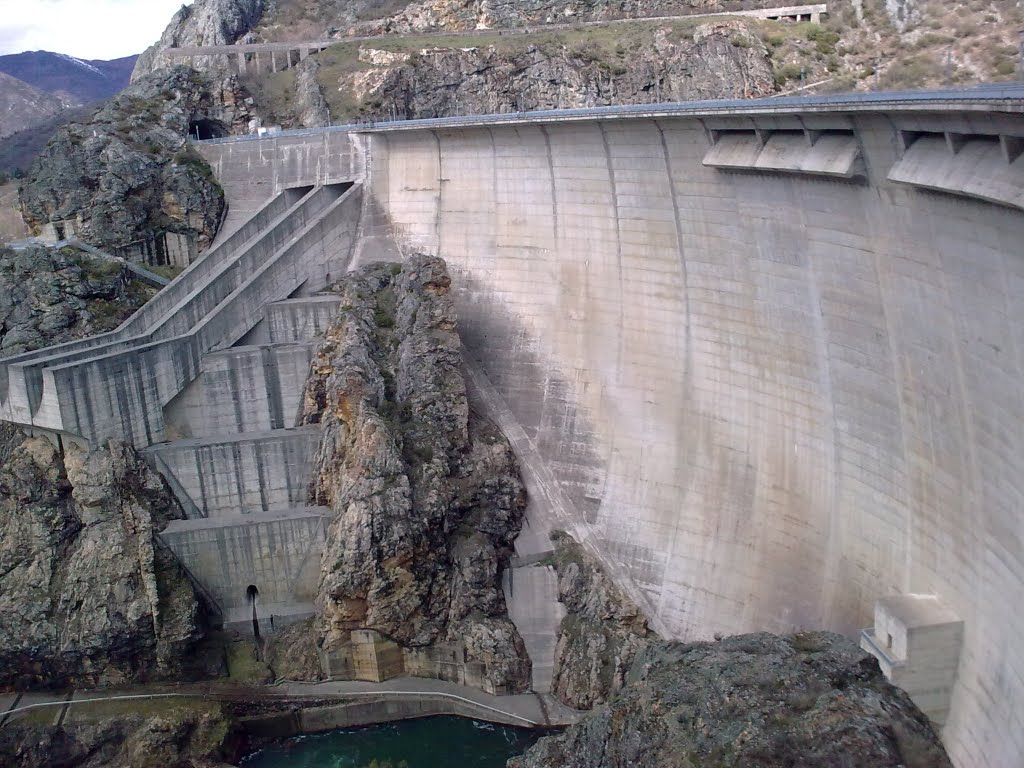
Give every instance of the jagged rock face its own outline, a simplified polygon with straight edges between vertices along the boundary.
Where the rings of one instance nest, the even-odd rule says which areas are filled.
[[[132,281],[127,269],[115,263],[105,262],[72,249],[49,249],[42,247],[31,247],[21,251],[0,248],[0,355],[11,355],[111,330],[141,306],[153,293],[152,289]]]
[[[128,445],[114,443],[93,452],[70,445],[63,457],[46,438],[28,438],[14,429],[6,429],[0,469],[0,686],[24,687],[113,684],[184,675],[185,658],[202,631],[202,615],[194,591],[171,555],[157,546],[153,534],[181,512],[165,484]]]
[[[809,768],[894,768],[911,765],[920,768],[950,768],[951,764],[929,724],[906,694],[884,680],[875,661],[847,638],[829,633],[806,633],[787,638],[768,634],[742,635],[711,643],[651,643],[635,660],[627,685],[609,704],[594,711],[561,735],[543,739],[522,757],[509,761],[510,768],[640,768],[721,766],[727,768],[802,766]]]
[[[149,48],[139,57],[131,78],[134,82],[170,64],[162,54],[169,47],[216,46],[233,44],[253,28],[262,16],[266,5],[265,0],[197,0],[192,5],[184,6],[175,14],[158,42]],[[199,69],[206,64],[217,66],[215,58],[195,59],[194,65]]]
[[[339,88],[350,90],[357,101],[377,106],[370,110],[376,117],[427,118],[459,114],[469,114],[723,98],[757,97],[774,93],[775,84],[767,48],[740,22],[722,22],[700,26],[692,38],[674,40],[667,29],[656,34],[654,46],[622,59],[615,67],[585,51],[535,45],[520,53],[501,52],[494,47],[427,50],[400,60],[393,66],[351,73],[340,78]],[[366,50],[366,58],[389,52]],[[734,44],[742,36],[743,45]]]
[[[589,709],[608,700],[624,686],[627,674],[637,653],[657,638],[639,609],[605,574],[597,561],[566,533],[556,532],[552,537],[556,545],[555,564],[559,577],[559,601],[565,605],[567,613],[560,625],[555,651],[552,692],[560,701],[576,709]]]
[[[0,731],[0,764],[30,768],[48,768],[52,766],[92,768],[218,768],[234,757],[235,745],[230,717],[214,702],[180,704],[166,700],[147,702],[147,708],[159,707],[159,713],[145,715],[128,713],[93,723],[81,722],[59,726],[26,725],[18,722],[9,724]]]
[[[528,686],[530,665],[521,638],[507,616],[499,579],[522,523],[525,493],[510,446],[495,427],[469,408],[449,277],[442,259],[413,256],[405,265],[375,266],[350,275],[340,287],[344,308],[314,358],[304,402],[304,423],[321,422],[323,430],[312,492],[313,502],[330,506],[336,511],[324,548],[319,596],[321,644],[327,652],[345,642],[352,629],[373,629],[408,649],[424,649],[436,643],[463,642],[468,660],[483,662],[492,685],[522,691]]]
[[[602,0],[585,0],[567,3],[552,0],[417,0],[389,13],[389,7],[378,0],[350,0],[346,2],[323,2],[317,14],[318,20],[337,36],[436,31],[461,31],[477,29],[521,27],[533,24],[566,23],[631,17],[677,15],[739,8],[742,4],[733,0],[634,0],[629,2]],[[271,27],[275,26],[281,13],[267,13],[266,23]],[[283,14],[290,2],[278,2],[279,9]]]
[[[308,619],[276,630],[266,639],[263,649],[263,659],[271,669],[275,679],[307,681],[316,682],[324,679],[315,641],[314,619]]]
[[[319,61],[315,58],[311,57],[300,62],[296,69],[295,91],[296,99],[296,109],[299,122],[302,127],[311,128],[324,127],[330,125],[330,116],[327,102],[318,80],[318,74],[320,67]]]
[[[176,232],[196,237],[200,250],[209,245],[217,231],[225,205],[223,193],[204,160],[185,141],[192,123],[213,115],[224,119],[228,95],[196,72],[179,66],[134,84],[94,114],[89,122],[64,126],[47,145],[20,189],[22,216],[36,233],[49,221],[77,220],[76,230],[81,239],[100,247],[117,247],[152,237],[156,232]]]

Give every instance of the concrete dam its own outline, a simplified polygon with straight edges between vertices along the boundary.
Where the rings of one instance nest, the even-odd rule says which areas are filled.
[[[330,314],[323,286],[350,267],[419,250],[444,256],[451,271],[472,388],[515,444],[532,498],[514,575],[539,602],[552,596],[551,575],[527,565],[548,550],[547,531],[567,528],[601,559],[665,635],[706,640],[717,634],[826,628],[857,637],[942,728],[943,741],[960,767],[1020,765],[1024,750],[1024,616],[1015,610],[1024,591],[1024,89],[1010,87],[930,94],[756,100],[505,115],[326,129],[197,143],[226,190],[232,213],[218,244],[158,296],[160,317],[94,340],[5,360],[0,396],[3,418],[92,443],[114,435],[148,448],[193,510],[165,539],[229,613],[243,609],[247,583],[286,612],[308,609],[310,572],[325,511],[301,506],[309,437],[290,420],[313,332]],[[525,635],[535,663],[556,616],[541,610]],[[205,574],[207,545],[236,571]],[[522,629],[532,616],[511,600],[510,611]]]

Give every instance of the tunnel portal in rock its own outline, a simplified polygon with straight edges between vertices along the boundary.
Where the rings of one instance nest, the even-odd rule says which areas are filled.
[[[189,136],[197,140],[203,140],[226,137],[230,135],[228,128],[220,121],[207,118],[199,118],[189,122]]]

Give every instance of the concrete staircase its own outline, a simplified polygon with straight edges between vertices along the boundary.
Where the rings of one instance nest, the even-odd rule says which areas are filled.
[[[256,215],[188,269],[121,326],[110,333],[9,358],[0,363],[0,419],[61,434],[95,445],[110,437],[126,440],[141,448],[165,440],[165,410],[175,411],[173,402],[200,373],[207,354],[229,348],[252,331],[263,320],[265,305],[318,289],[349,268],[358,231],[362,190],[359,185],[343,184],[286,191],[264,205]]]
[[[261,320],[248,333],[242,345],[203,354],[198,377],[183,390],[166,411],[166,433],[174,433],[179,439],[148,447],[145,454],[171,481],[176,494],[185,497],[190,519],[174,522],[161,534],[164,541],[222,607],[225,624],[251,632],[254,587],[261,633],[265,633],[313,614],[321,552],[330,514],[328,509],[306,505],[312,460],[319,444],[319,427],[297,427],[302,393],[317,334],[326,328],[341,302],[337,296],[315,295],[267,303]]]
[[[312,612],[329,511],[306,504],[311,460],[317,448],[319,429],[297,427],[300,401],[317,332],[327,327],[338,304],[337,297],[313,295],[351,267],[361,211],[361,186],[348,183],[286,190],[268,202],[113,332],[8,359],[0,363],[0,417],[94,447],[110,436],[133,443],[167,479],[188,518],[171,523],[160,537],[227,623],[251,630],[255,605],[263,633]]]

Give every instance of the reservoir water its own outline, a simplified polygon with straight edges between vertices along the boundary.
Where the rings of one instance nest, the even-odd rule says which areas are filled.
[[[240,765],[251,768],[367,768],[375,763],[382,768],[504,768],[507,759],[523,753],[545,733],[539,731],[513,728],[454,717],[431,717],[293,738],[253,754],[243,760]]]

